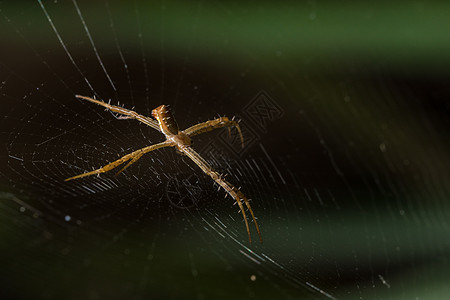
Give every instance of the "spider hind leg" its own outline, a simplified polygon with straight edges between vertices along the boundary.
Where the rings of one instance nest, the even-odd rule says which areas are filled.
[[[81,178],[93,175],[107,172],[117,167],[130,160],[132,160],[128,164],[119,171],[116,175],[120,174],[122,172],[146,153],[164,147],[172,146],[172,143],[168,141],[148,146],[135,151],[124,156],[115,161],[108,164],[100,168],[93,171],[81,174],[65,179],[65,181],[69,181],[75,179]]]

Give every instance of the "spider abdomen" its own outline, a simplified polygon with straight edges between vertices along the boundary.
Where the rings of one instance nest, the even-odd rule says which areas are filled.
[[[179,131],[178,125],[173,115],[168,106],[164,105],[162,105],[152,110],[152,113],[153,117],[157,120],[160,126],[161,131],[166,135],[176,135],[180,132]]]

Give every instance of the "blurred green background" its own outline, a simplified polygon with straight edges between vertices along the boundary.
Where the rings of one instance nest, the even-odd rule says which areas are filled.
[[[445,1],[378,2],[372,3],[307,1],[303,2],[209,1],[51,1],[17,2],[0,2],[0,91],[2,107],[0,111],[0,250],[2,293],[7,298],[78,298],[252,299],[446,299],[450,296],[449,284],[449,124],[450,4]],[[226,160],[217,166],[230,174],[230,181],[241,187],[253,199],[252,205],[261,227],[265,244],[248,244],[244,226],[231,201],[187,161],[170,151],[153,154],[122,177],[64,183],[63,179],[107,163],[117,156],[161,140],[160,135],[130,121],[118,121],[101,109],[74,99],[75,94],[111,99],[146,115],[159,104],[172,104],[181,128],[224,114],[241,118],[244,126],[250,122],[246,109],[262,90],[284,111],[280,118],[268,121],[242,155],[224,154]],[[194,172],[200,179],[203,199],[194,210],[174,209],[164,198],[166,186],[174,177],[185,178]],[[196,149],[206,149],[209,138],[218,143],[218,134],[196,139]],[[109,180],[114,183],[114,189],[88,192]]]

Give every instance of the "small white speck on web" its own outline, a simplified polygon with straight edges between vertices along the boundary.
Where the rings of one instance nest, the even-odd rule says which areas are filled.
[[[384,278],[380,273],[378,276],[381,282],[388,288],[390,288],[390,285]]]
[[[251,275],[250,278],[251,281],[255,281],[256,279],[256,275]]]
[[[71,216],[70,215],[66,215],[65,217],[65,221],[68,222],[71,220]]]

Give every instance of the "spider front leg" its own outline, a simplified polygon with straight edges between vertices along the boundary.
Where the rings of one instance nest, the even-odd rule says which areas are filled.
[[[159,131],[160,131],[160,128],[157,122],[151,118],[141,115],[131,110],[125,109],[125,108],[109,104],[99,100],[94,99],[89,97],[78,95],[74,96],[77,98],[86,100],[104,107],[108,110],[119,114],[122,115],[117,118],[120,119],[135,119]]]
[[[172,146],[174,143],[165,141],[165,142],[160,143],[146,147],[140,149],[126,155],[117,160],[106,165],[105,166],[90,172],[85,173],[65,179],[65,181],[76,179],[93,175],[107,172],[119,166],[125,162],[130,160],[130,162],[115,175],[117,175],[122,172],[146,153],[164,147]]]
[[[226,127],[236,127],[239,133],[242,145],[243,148],[244,146],[244,142],[242,132],[240,128],[239,124],[237,121],[231,120],[227,117],[221,117],[216,119],[207,121],[190,127],[188,129],[184,130],[184,133],[191,137],[202,133],[211,131],[215,129]]]

